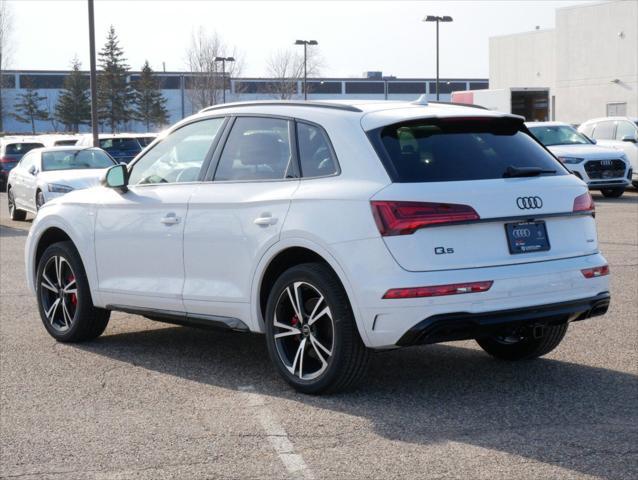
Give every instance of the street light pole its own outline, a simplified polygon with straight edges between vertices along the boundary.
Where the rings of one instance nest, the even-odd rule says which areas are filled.
[[[233,62],[235,61],[234,57],[215,57],[214,60],[216,62],[221,62],[222,64],[222,81],[223,99],[223,103],[226,103],[226,96],[225,91],[226,93],[225,72],[225,68],[226,62]]]
[[[93,144],[94,147],[99,147],[98,132],[98,118],[97,95],[96,57],[95,56],[95,41],[94,18],[94,4],[93,0],[88,0],[89,34],[90,58],[90,79],[91,101],[91,121]]]
[[[318,45],[318,42],[315,40],[296,40],[295,45],[304,45],[304,60],[303,64],[304,72],[303,86],[304,100],[307,100],[307,45]]]
[[[436,22],[436,88],[435,86],[436,94],[436,100],[439,101],[439,22],[451,22],[453,21],[452,17],[448,16],[436,16],[428,15],[422,20],[425,22]]]

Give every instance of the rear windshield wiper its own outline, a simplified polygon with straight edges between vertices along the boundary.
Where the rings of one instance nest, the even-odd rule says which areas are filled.
[[[552,174],[556,173],[556,170],[544,169],[540,167],[518,167],[509,165],[502,177],[508,178],[515,177],[525,177],[538,176],[544,174]]]

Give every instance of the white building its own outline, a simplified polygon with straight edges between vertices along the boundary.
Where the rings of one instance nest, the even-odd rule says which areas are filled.
[[[550,89],[550,118],[573,123],[580,123],[591,118],[612,115],[625,115],[638,118],[638,0],[618,0],[560,8],[556,12],[556,27],[552,30],[539,30],[490,38],[489,49],[489,89],[536,87],[546,87]]]

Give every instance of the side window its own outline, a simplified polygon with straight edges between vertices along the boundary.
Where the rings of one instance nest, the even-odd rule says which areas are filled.
[[[603,140],[614,139],[614,132],[615,126],[613,121],[603,121],[596,124],[593,133],[593,138],[599,140]]]
[[[284,179],[291,163],[291,151],[289,129],[289,121],[280,119],[256,117],[238,117],[235,122],[226,142],[214,177],[214,181],[243,180],[241,181],[280,179]]]
[[[326,133],[319,127],[304,123],[298,121],[297,126],[297,135],[302,178],[315,177],[331,175],[337,173],[337,164],[335,159]]]
[[[616,140],[621,140],[625,137],[628,137],[636,139],[637,137],[636,127],[630,122],[624,121],[617,122]]]
[[[129,179],[130,185],[141,184],[174,183],[197,181],[203,163],[210,149],[224,122],[224,118],[214,118],[189,124],[173,132],[149,151],[138,161],[132,167]]]

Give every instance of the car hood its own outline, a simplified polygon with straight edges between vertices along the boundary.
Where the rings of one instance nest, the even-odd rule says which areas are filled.
[[[602,147],[591,144],[589,145],[556,145],[547,147],[554,155],[559,156],[584,158],[584,159],[589,160],[612,159],[623,158],[623,153],[618,149],[607,147]]]
[[[56,184],[65,185],[77,189],[82,189],[94,186],[99,185],[101,177],[105,173],[106,169],[80,169],[76,170],[70,170],[48,171],[40,172],[38,175],[38,181],[48,184]]]

